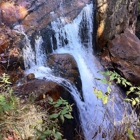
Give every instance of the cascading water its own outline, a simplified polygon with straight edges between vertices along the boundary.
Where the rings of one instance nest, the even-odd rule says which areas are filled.
[[[128,121],[134,115],[131,115],[131,109],[128,104],[124,103],[119,94],[119,89],[112,87],[114,93],[111,93],[109,101],[107,105],[102,104],[101,100],[98,100],[93,92],[93,89],[96,88],[106,92],[106,85],[101,84],[100,82],[95,80],[95,78],[103,78],[98,71],[103,70],[100,64],[96,58],[93,54],[92,45],[92,32],[93,22],[92,18],[93,12],[93,4],[90,4],[85,7],[73,22],[67,23],[65,18],[61,17],[51,23],[51,27],[55,32],[55,36],[57,43],[57,49],[52,51],[54,54],[63,53],[68,53],[72,55],[75,59],[77,63],[79,69],[82,82],[82,87],[84,102],[80,100],[80,96],[76,88],[70,84],[68,80],[58,77],[54,76],[50,68],[47,67],[46,61],[46,56],[42,47],[43,41],[41,35],[35,42],[35,53],[32,49],[29,41],[26,35],[22,32],[26,38],[26,46],[23,50],[25,65],[27,69],[26,72],[29,73],[34,72],[37,78],[41,78],[45,77],[46,79],[56,81],[54,82],[62,83],[66,88],[70,89],[71,93],[76,101],[77,106],[79,110],[81,123],[85,137],[85,139],[89,140],[94,139],[99,140],[104,139],[111,140],[113,133],[117,127],[123,125],[123,123]],[[124,117],[127,114],[128,118]],[[32,51],[32,56],[31,54]]]

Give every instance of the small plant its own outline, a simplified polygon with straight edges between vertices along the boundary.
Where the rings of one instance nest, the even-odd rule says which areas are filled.
[[[47,108],[45,108],[37,103],[33,102],[34,101],[34,97],[30,97],[29,99],[30,101],[25,104],[19,104],[20,102],[19,98],[14,95],[11,86],[8,75],[4,73],[0,78],[0,139],[19,139],[24,139],[49,140],[62,140],[62,136],[61,125],[60,123],[64,123],[65,119],[71,119],[73,118],[71,114],[72,110],[72,105],[69,105],[67,101],[61,98],[57,101],[53,101],[53,99],[49,97],[47,98],[43,94],[44,100],[48,99],[48,103],[46,100],[45,102],[47,106]],[[29,124],[26,123],[28,122]]]
[[[18,99],[14,94],[13,96],[13,91],[11,87],[10,86],[11,82],[9,80],[9,76],[6,74],[4,72],[0,78],[0,94],[1,92],[0,97],[0,118],[2,119],[4,115],[7,111],[8,114],[8,111],[13,110],[15,107],[16,109],[17,101],[18,103]]]
[[[107,78],[100,79],[96,78],[96,80],[102,80],[100,81],[104,84],[108,84],[107,90],[109,91],[108,94],[111,92],[111,88],[110,87],[112,82],[114,81],[118,84],[123,85],[125,87],[129,88],[129,89],[126,93],[127,97],[129,94],[133,94],[132,93],[138,96],[139,97],[131,98],[132,99],[128,98],[124,99],[125,101],[130,102],[131,102],[132,106],[139,105],[140,101],[140,87],[133,86],[133,85],[124,78],[117,73],[118,72],[112,71],[108,71],[104,72],[101,72],[102,75],[107,76],[108,76],[109,80],[105,79]],[[97,94],[97,92],[95,91],[96,93],[94,94]],[[106,101],[105,103],[107,103]]]
[[[103,104],[107,104],[108,100],[108,94],[104,94],[102,91],[95,88],[94,89],[94,93],[95,93],[97,98],[102,100]]]
[[[107,92],[105,93],[104,94],[102,90],[97,90],[99,89],[94,88],[94,92],[97,98],[102,100],[103,104],[107,104],[108,100],[108,96],[111,92],[111,81],[106,79],[106,78],[101,79],[97,78],[94,79],[102,81],[101,82],[101,83],[109,85],[107,87]]]
[[[50,102],[47,102],[51,105],[50,109],[53,109],[52,114],[51,113],[47,119],[47,124],[48,122],[47,126],[44,122],[43,126],[43,130],[42,131],[38,130],[37,131],[37,139],[42,140],[46,139],[45,138],[49,139],[62,140],[62,135],[60,127],[60,120],[63,124],[66,118],[67,119],[71,119],[73,118],[71,114],[72,110],[72,105],[69,105],[67,101],[61,98],[59,100],[55,101],[53,101],[53,99],[49,97],[48,100]]]
[[[54,108],[55,108],[53,112],[54,112],[54,113],[50,115],[50,119],[60,118],[58,119],[60,119],[63,124],[64,122],[66,117],[68,119],[73,119],[72,114],[71,116],[72,109],[72,105],[69,105],[67,101],[61,98],[55,102],[51,99],[53,98],[49,98],[49,103],[51,106],[52,104]]]

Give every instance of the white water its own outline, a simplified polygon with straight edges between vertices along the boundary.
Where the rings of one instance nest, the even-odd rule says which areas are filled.
[[[81,101],[80,96],[76,88],[70,84],[67,80],[59,77],[55,77],[52,72],[50,68],[48,68],[46,62],[43,60],[46,60],[46,56],[44,53],[42,46],[43,41],[41,36],[36,40],[35,53],[32,49],[29,41],[26,35],[24,34],[26,38],[26,46],[23,50],[25,65],[26,68],[31,68],[26,70],[27,73],[35,72],[36,78],[41,78],[45,77],[46,79],[55,81],[62,84],[66,87],[71,90],[71,94],[72,94],[77,104],[80,113],[80,117],[81,123],[85,136],[86,140],[91,140],[96,132],[99,134],[93,139],[99,140],[104,139],[101,134],[105,133],[107,134],[106,139],[111,140],[111,136],[109,134],[112,130],[112,134],[116,126],[121,125],[132,117],[124,119],[124,114],[128,112],[127,109],[129,105],[125,104],[119,96],[119,90],[113,87],[113,93],[111,93],[110,100],[107,105],[103,105],[101,101],[97,99],[93,91],[94,88],[100,89],[106,93],[106,85],[101,84],[99,81],[95,80],[95,78],[102,78],[102,76],[97,72],[103,69],[97,59],[93,56],[92,43],[92,26],[93,5],[91,4],[85,7],[75,20],[71,23],[66,24],[65,20],[66,19],[62,17],[51,23],[52,27],[56,33],[55,35],[57,42],[57,49],[52,53],[68,53],[72,55],[75,59],[77,63],[79,69],[82,82],[82,88],[83,92],[84,102]],[[83,16],[88,28],[88,41],[86,45],[81,43],[82,41],[79,35],[80,24],[83,20]],[[60,40],[60,36],[61,37],[68,40],[68,44],[63,45],[65,40]]]

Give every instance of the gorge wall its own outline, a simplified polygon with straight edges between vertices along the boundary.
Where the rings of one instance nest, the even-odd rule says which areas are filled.
[[[96,19],[98,28],[97,29],[97,40],[100,48],[102,48],[106,46],[107,41],[112,39],[116,36],[115,35],[122,33],[127,28],[131,28],[134,33],[135,31],[135,27],[137,19],[137,4],[138,0],[96,0],[97,9],[96,14]]]
[[[135,85],[140,85],[140,60],[139,54],[140,48],[140,42],[136,35],[135,35],[138,12],[138,0],[113,0],[115,1],[109,0],[99,0],[95,2],[97,6],[96,8],[96,12],[97,30],[97,37],[98,47],[96,48],[102,52],[101,55],[101,62],[103,66],[107,69],[113,69],[115,70],[129,81]]]

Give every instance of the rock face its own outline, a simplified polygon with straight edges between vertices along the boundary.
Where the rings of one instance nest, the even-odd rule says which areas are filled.
[[[80,93],[82,93],[82,83],[80,78],[80,74],[78,69],[77,64],[73,57],[74,56],[72,56],[69,54],[52,54],[54,55],[50,55],[48,59],[48,65],[52,68],[55,75],[58,76],[63,77],[69,80],[70,82],[75,84]]]
[[[3,70],[9,70],[11,71],[16,70],[19,66],[23,68],[24,68],[23,59],[20,46],[20,41],[22,37],[22,35],[18,35],[16,32],[12,31],[9,27],[3,26],[4,27],[0,28],[0,68]]]
[[[133,32],[134,34],[135,30],[135,26],[137,19],[137,4],[138,0],[96,0],[97,6],[96,16],[98,29],[97,27],[97,36],[98,46],[101,50],[104,47],[106,47],[107,42],[115,37],[116,33],[117,34],[123,33],[126,28],[130,28]]]
[[[0,41],[0,63],[3,65],[1,69],[4,67],[4,69],[9,70],[15,70],[20,66],[23,70],[24,68],[22,56],[22,48],[25,47],[25,36],[22,34],[18,33],[13,30],[16,25],[22,25],[23,28],[25,33],[30,37],[31,44],[34,49],[35,43],[35,39],[39,36],[41,35],[43,40],[43,44],[42,44],[45,49],[46,53],[52,53],[52,49],[54,50],[56,49],[56,45],[55,43],[56,41],[54,35],[54,31],[50,29],[50,22],[55,20],[59,17],[63,18],[64,24],[71,22],[80,12],[85,5],[91,2],[89,1],[91,0],[63,0],[65,1],[59,0],[26,0],[16,0],[8,1],[2,0],[4,1],[0,1],[0,36],[1,34]],[[52,39],[54,43],[52,48],[52,43],[51,45]],[[9,55],[12,56],[9,60]],[[11,62],[9,63],[6,62]],[[14,63],[14,68],[13,66]]]
[[[102,64],[107,68],[111,69],[111,68],[115,69],[121,74],[128,80],[132,82],[135,85],[140,85],[140,41],[131,30],[127,29],[126,29],[124,33],[121,34],[116,36],[113,40],[108,43],[108,50],[102,54]]]
[[[65,21],[68,22],[69,22],[74,18],[77,16],[77,15],[86,4],[90,2],[90,0],[82,0],[84,1],[78,0],[64,0],[63,2],[60,0],[38,0],[40,1],[32,0],[15,0],[12,2],[2,2],[0,5],[0,14],[1,24],[4,24],[11,27],[11,28],[20,23],[24,26],[25,31],[28,35],[32,33],[33,32],[38,31],[46,27],[46,25],[57,18],[61,16],[63,16]]]

